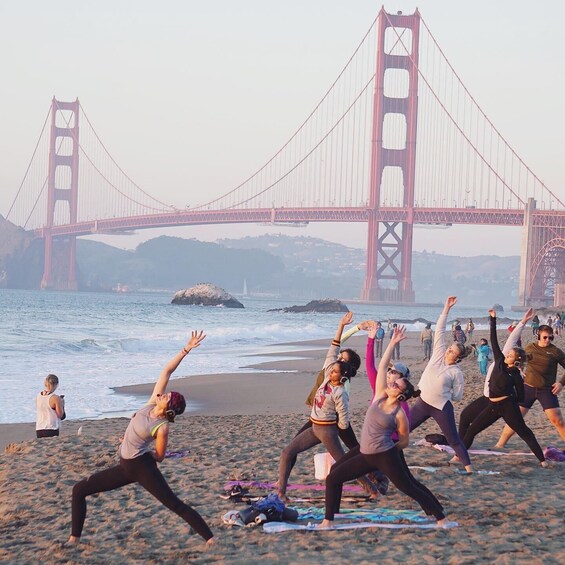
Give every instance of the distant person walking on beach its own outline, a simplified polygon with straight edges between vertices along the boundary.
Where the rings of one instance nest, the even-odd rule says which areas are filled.
[[[36,438],[42,438],[59,436],[61,421],[65,419],[65,410],[64,395],[56,395],[55,392],[59,384],[59,380],[57,376],[53,374],[49,374],[45,379],[44,384],[44,390],[37,395],[36,400]]]
[[[458,325],[460,324],[456,325],[452,333],[453,335],[453,340],[457,342],[461,345],[464,346],[466,342],[466,337],[460,325]]]
[[[169,430],[169,422],[174,422],[175,416],[182,414],[186,406],[184,396],[177,392],[165,392],[171,375],[190,351],[199,346],[205,337],[203,332],[192,331],[191,337],[184,348],[165,365],[156,383],[148,404],[136,412],[130,421],[119,449],[120,461],[118,465],[97,473],[75,484],[72,496],[72,532],[67,544],[77,544],[80,540],[87,510],[86,497],[97,493],[109,491],[137,482],[163,504],[182,518],[201,536],[206,540],[207,547],[213,544],[213,533],[198,512],[183,502],[174,494],[159,470],[157,463],[164,460],[167,447]],[[155,449],[150,447],[155,440]]]
[[[565,352],[553,345],[554,336],[552,328],[546,325],[540,325],[538,331],[538,341],[528,344],[525,350],[528,357],[528,361],[525,372],[525,398],[520,404],[522,414],[525,416],[536,400],[539,401],[548,419],[555,427],[564,441],[565,439],[565,423],[559,405],[558,395],[565,385],[565,374],[561,377],[560,381],[556,382],[558,365],[565,369]],[[505,447],[506,443],[515,432],[507,425],[504,429],[496,445],[499,448]]]
[[[376,323],[375,346],[375,355],[378,359],[382,356],[383,348],[383,343],[385,335],[385,331],[380,321]]]
[[[489,387],[490,379],[495,363],[491,363],[487,370],[482,395],[471,402],[465,407],[461,413],[459,423],[459,435],[463,439],[469,427],[473,421],[489,404],[489,395],[490,391]],[[518,323],[506,341],[502,351],[505,357],[517,345],[520,340],[522,332],[533,315],[533,309],[530,308],[524,315],[522,319]]]
[[[409,445],[409,426],[408,419],[401,407],[401,403],[417,394],[412,384],[404,377],[388,381],[387,375],[394,370],[388,366],[397,342],[406,338],[404,327],[396,329],[382,357],[376,377],[374,396],[366,415],[361,438],[361,445],[344,455],[332,468],[326,479],[325,517],[319,527],[327,528],[332,526],[335,514],[340,510],[341,495],[344,483],[378,469],[385,474],[400,491],[417,501],[426,514],[434,516],[440,525],[447,525],[442,505],[429,490],[424,487],[411,475],[401,454],[401,450]],[[398,435],[398,441],[394,443],[392,436],[395,431]]]
[[[532,320],[531,324],[532,332],[533,336],[537,338],[538,331],[540,326],[540,321],[538,315],[535,315]]]
[[[472,338],[475,326],[473,321],[470,317],[467,323],[465,332],[468,340],[472,340]]]
[[[492,308],[489,312],[490,318],[490,336],[494,358],[494,364],[489,381],[489,402],[482,412],[475,417],[462,438],[466,448],[470,448],[476,435],[490,426],[502,417],[507,425],[522,438],[543,466],[547,466],[543,452],[533,432],[525,423],[519,407],[518,402],[524,401],[524,384],[519,368],[526,363],[526,353],[521,347],[513,347],[505,355],[501,350],[498,343],[496,324],[496,312]]]
[[[432,348],[433,336],[433,332],[431,328],[431,323],[427,323],[424,329],[422,330],[420,338],[424,348],[424,360],[430,360],[431,356]]]
[[[400,360],[400,342],[395,342],[395,346],[392,352],[392,360]],[[392,340],[394,333],[397,328],[397,324],[393,322],[389,335],[389,339]]]
[[[486,377],[487,373],[487,368],[491,352],[491,348],[489,347],[488,342],[485,338],[481,338],[480,342],[476,349],[477,355],[477,359],[479,367],[480,372],[483,377]]]
[[[452,401],[458,401],[462,399],[464,388],[464,380],[463,373],[457,364],[471,351],[455,340],[448,348],[445,343],[446,323],[448,313],[458,300],[455,296],[451,296],[446,299],[444,307],[437,321],[432,357],[425,368],[418,385],[422,393],[412,407],[410,417],[410,430],[415,429],[430,417],[437,422],[448,442],[470,474],[473,470],[468,453],[457,431]]]

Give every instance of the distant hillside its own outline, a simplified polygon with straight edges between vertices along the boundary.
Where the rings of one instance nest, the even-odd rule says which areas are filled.
[[[110,290],[120,284],[132,288],[177,290],[202,282],[211,282],[233,293],[241,292],[245,284],[249,293],[266,293],[295,298],[359,298],[365,275],[365,251],[309,237],[293,237],[282,235],[266,235],[239,239],[224,239],[214,243],[164,236],[142,243],[134,251],[122,250],[102,243],[78,239],[77,244],[77,269],[80,290]],[[485,305],[497,302],[507,305],[516,302],[520,257],[475,256],[462,258],[424,252],[414,253],[412,275],[417,302],[441,302],[447,294],[455,293],[469,304]],[[31,234],[0,218],[0,285],[15,288],[38,288],[43,270],[43,248],[41,240],[32,240]]]

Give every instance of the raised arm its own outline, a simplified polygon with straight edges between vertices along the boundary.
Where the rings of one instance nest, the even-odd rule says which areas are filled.
[[[371,321],[367,320],[357,324],[342,334],[341,339],[341,345],[345,342],[356,333],[362,330],[366,331],[369,329]]]
[[[366,351],[366,371],[368,380],[372,390],[374,397],[375,389],[375,384],[377,376],[377,372],[375,364],[374,348],[374,344],[377,328],[375,322],[370,322],[371,325],[368,333]]]
[[[150,402],[154,402],[157,395],[165,393],[170,377],[177,368],[186,355],[193,349],[199,346],[206,336],[203,331],[192,331],[191,336],[184,348],[179,351],[165,366],[162,370],[158,379],[154,387]]]
[[[531,307],[526,312],[523,317],[520,321],[514,328],[510,334],[503,347],[502,350],[503,355],[506,356],[510,350],[514,348],[517,344],[521,337],[522,332],[528,321],[532,319],[534,311]]]
[[[432,355],[430,362],[436,362],[444,356],[446,348],[445,339],[447,317],[450,310],[457,302],[457,298],[454,296],[449,296],[446,300],[442,311],[436,323],[436,327]]]
[[[327,373],[328,368],[336,361],[339,355],[340,349],[341,340],[344,328],[352,322],[353,317],[353,313],[349,310],[342,318],[339,323],[336,332],[329,349],[324,363],[323,368],[326,373],[326,377],[328,376]]]
[[[384,352],[379,364],[377,374],[375,386],[375,392],[373,398],[373,403],[376,399],[380,399],[385,394],[386,388],[386,384],[387,372],[395,345],[408,337],[405,335],[406,329],[403,325],[393,330],[393,334]]]
[[[493,353],[494,358],[498,361],[499,359],[504,357],[499,345],[498,340],[496,327],[496,311],[493,309],[489,310],[490,320],[490,334],[491,346]]]

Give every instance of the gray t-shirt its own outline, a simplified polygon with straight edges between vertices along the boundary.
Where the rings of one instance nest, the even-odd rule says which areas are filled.
[[[121,458],[126,459],[133,459],[151,451],[150,444],[154,441],[156,432],[160,426],[166,424],[167,420],[162,417],[156,418],[150,416],[150,412],[154,408],[155,404],[149,404],[137,411],[132,417],[124,435],[123,441],[118,451]]]
[[[383,410],[381,406],[386,397],[384,397],[370,405],[367,411],[361,435],[360,448],[361,453],[368,455],[385,452],[393,448],[395,444],[392,439],[392,435],[397,429],[396,414],[400,408],[400,404],[392,413],[388,413]]]

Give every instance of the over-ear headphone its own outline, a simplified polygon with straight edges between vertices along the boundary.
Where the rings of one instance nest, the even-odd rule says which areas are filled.
[[[400,402],[406,401],[406,397],[404,393],[400,393],[397,397],[397,400]]]
[[[348,377],[344,376],[343,375],[340,379],[340,382],[341,384],[345,384],[349,379]]]

